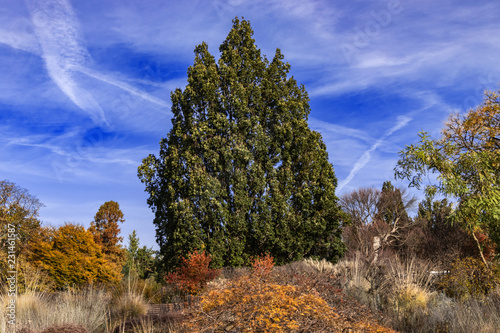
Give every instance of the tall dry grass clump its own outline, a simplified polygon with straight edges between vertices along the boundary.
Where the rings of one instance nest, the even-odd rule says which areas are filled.
[[[91,287],[83,289],[70,289],[58,292],[49,292],[50,288],[44,288],[46,281],[44,276],[38,273],[26,278],[27,283],[23,284],[23,292],[16,296],[16,323],[18,329],[24,328],[37,333],[55,327],[60,330],[63,325],[83,328],[90,333],[106,333],[111,332],[117,327],[124,327],[125,323],[145,315],[148,311],[149,306],[146,297],[153,301],[156,297],[156,292],[160,289],[159,285],[133,277],[110,289]],[[0,332],[14,331],[9,327],[5,314],[7,302],[11,299],[5,291],[0,295],[2,307],[0,311]],[[149,318],[144,318],[141,331],[156,332],[147,328]],[[151,326],[166,328],[167,324],[153,320]]]
[[[432,269],[428,262],[419,260],[413,258],[403,262],[397,259],[390,262],[390,270],[388,270],[387,283],[385,288],[386,294],[382,309],[385,314],[389,314],[393,327],[398,330],[404,330],[421,326],[429,313],[430,304],[434,299],[437,293],[432,290],[433,277],[429,273]]]
[[[381,314],[384,323],[398,331],[405,332],[497,332],[500,325],[500,289],[497,285],[498,269],[488,269],[475,260],[459,260],[454,265],[451,273],[438,276],[429,273],[435,270],[429,261],[414,259],[402,260],[396,256],[383,258],[376,262],[367,260],[359,255],[352,255],[349,260],[344,259],[328,271],[335,273],[339,281],[345,281],[340,284],[346,294],[369,306],[373,310]],[[307,265],[312,266],[311,261]]]
[[[146,315],[149,309],[149,304],[145,297],[146,291],[149,296],[151,291],[154,287],[151,286],[152,281],[145,281],[140,279],[135,275],[129,275],[126,279],[122,280],[122,283],[114,288],[110,304],[108,324],[108,331],[113,332],[125,332],[125,328],[128,322],[140,317]]]
[[[31,269],[23,269],[23,273],[19,282],[22,287],[21,291],[16,298],[16,323],[18,328],[23,328],[39,331],[46,329],[55,325],[72,324],[81,326],[91,333],[103,332],[105,328],[108,309],[109,298],[103,290],[95,289],[91,287],[83,290],[79,290],[69,289],[63,292],[49,292],[52,286],[49,279],[39,270]],[[8,332],[9,329],[12,330],[7,323],[5,313],[6,308],[4,305],[11,299],[4,290],[5,286],[2,286],[4,291],[1,296],[2,310],[1,308],[0,326],[1,332]]]
[[[78,325],[83,327],[91,333],[104,332],[108,307],[108,296],[101,290],[95,290],[90,288],[85,290],[79,291],[70,290],[63,292],[51,294],[44,292],[32,292],[28,290],[17,296],[16,317],[17,327],[25,327],[34,330],[41,331],[55,325],[70,324]],[[2,332],[7,331],[7,325],[2,322]]]
[[[304,264],[312,268],[316,271],[320,273],[336,273],[338,270],[338,265],[333,264],[333,263],[326,260],[327,259],[322,259],[320,260],[311,258],[307,258],[303,260]]]

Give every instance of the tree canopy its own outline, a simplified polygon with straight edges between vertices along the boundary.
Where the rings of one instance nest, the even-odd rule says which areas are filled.
[[[307,122],[310,110],[305,86],[299,86],[293,77],[286,77],[291,69],[278,48],[271,63],[263,56],[252,38],[253,32],[248,21],[235,19],[230,33],[220,47],[220,58],[217,63],[204,42],[196,47],[194,65],[188,68],[188,83],[184,90],[178,89],[171,93],[172,105],[172,127],[167,137],[161,140],[159,156],[149,155],[138,169],[138,175],[149,194],[148,204],[154,210],[158,244],[167,267],[175,267],[179,262],[179,258],[196,249],[205,248],[212,256],[214,266],[246,264],[251,256],[270,252],[279,263],[315,255],[333,260],[343,253],[339,227],[341,213],[335,194],[337,181],[320,134],[309,129]]]
[[[132,230],[134,231],[128,236],[129,244],[126,250],[127,259],[124,268],[124,273],[128,275],[137,274],[138,277],[144,279],[148,278],[152,274],[154,270],[154,257],[155,251],[151,248],[147,248],[146,246],[140,247],[140,241],[137,235],[136,230]]]
[[[420,187],[423,182],[423,177],[430,173],[438,173],[438,183],[427,186],[426,191],[431,194],[438,192],[442,194],[456,198],[459,206],[453,212],[453,220],[461,223],[475,238],[475,231],[484,230],[500,249],[500,94],[486,91],[483,103],[476,108],[469,111],[465,115],[455,114],[451,115],[445,124],[440,139],[431,139],[425,131],[420,134],[420,143],[408,146],[400,152],[400,158],[395,169],[396,178],[406,179],[410,180],[410,186]]]
[[[28,242],[31,237],[35,234],[40,227],[40,222],[38,218],[39,210],[43,205],[35,196],[31,194],[25,189],[9,181],[5,180],[0,182],[0,226],[2,230],[6,230],[8,225],[14,226],[17,238],[17,242],[21,244]],[[0,237],[1,243],[0,248],[4,249],[5,243],[8,233],[4,231]],[[16,246],[16,254],[18,254],[25,247],[20,246]],[[0,251],[3,253],[6,251]]]
[[[120,208],[118,203],[114,201],[108,201],[101,205],[92,222],[89,229],[90,232],[93,236],[95,243],[101,246],[104,254],[108,256],[111,261],[121,265],[125,259],[125,250],[120,246],[119,242],[123,240],[123,238],[119,236],[120,232],[119,223],[124,223],[124,215]]]
[[[349,220],[344,227],[343,236],[349,251],[356,253],[359,252],[366,257],[374,256],[374,261],[378,257],[378,253],[386,248],[399,251],[403,249],[407,240],[407,232],[413,220],[408,216],[408,210],[412,209],[416,202],[415,198],[407,194],[405,190],[394,187],[390,181],[384,182],[381,191],[374,188],[360,188],[349,193],[344,194],[340,199],[340,204],[342,208],[347,215]]]
[[[116,269],[115,265],[107,260],[102,252],[101,246],[95,243],[92,234],[82,226],[71,224],[66,224],[58,228],[48,227],[42,228],[40,234],[30,243],[30,261],[47,272],[54,282],[57,288],[62,288],[76,286],[83,286],[87,284],[97,282],[114,283],[119,281],[121,277],[120,270]]]

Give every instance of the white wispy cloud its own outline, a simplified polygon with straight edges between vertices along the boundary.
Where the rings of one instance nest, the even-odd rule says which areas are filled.
[[[13,48],[25,51],[31,53],[36,54],[40,54],[40,48],[37,40],[33,34],[26,32],[11,30],[0,28],[0,43],[8,45]]]
[[[32,22],[35,28],[35,32],[41,47],[41,55],[44,60],[48,74],[56,84],[71,100],[76,105],[88,113],[94,122],[100,125],[108,125],[103,110],[90,93],[79,85],[75,77],[75,69],[89,63],[90,61],[90,56],[87,50],[83,45],[83,40],[77,20],[72,8],[69,2],[65,0],[27,0],[26,2],[31,15]]]
[[[113,86],[135,96],[164,108],[169,108],[169,103],[124,81],[131,80],[140,84],[145,84],[162,88],[165,82],[137,82],[133,79],[124,78],[120,80],[111,75],[91,69],[92,60],[88,51],[76,16],[68,0],[52,0],[48,1],[34,0],[27,0],[26,4],[31,16],[31,21],[23,18],[16,18],[14,23],[9,24],[10,29],[0,28],[0,42],[13,48],[31,53],[43,59],[47,73],[60,90],[77,106],[88,114],[95,124],[99,125],[108,126],[108,119],[96,93],[94,87],[90,86],[85,87],[78,74],[82,73],[92,78]],[[122,98],[121,94],[113,99]],[[32,29],[27,29],[27,24]],[[23,23],[15,23],[19,20]]]

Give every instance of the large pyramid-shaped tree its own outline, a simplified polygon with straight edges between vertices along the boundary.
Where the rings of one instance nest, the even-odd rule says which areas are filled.
[[[307,122],[309,113],[308,96],[303,86],[299,87],[293,77],[287,78],[290,66],[282,61],[283,56],[278,49],[271,63],[261,55],[252,38],[253,32],[248,21],[235,19],[229,35],[220,47],[221,57],[217,63],[204,42],[195,48],[195,64],[188,69],[188,83],[184,91],[177,89],[171,94],[173,118],[173,127],[166,138],[161,140],[159,157],[150,154],[139,168],[138,174],[150,196],[148,202],[155,214],[157,239],[166,269],[170,270],[179,263],[179,257],[195,249],[206,249],[211,255],[215,266],[238,266],[246,263],[249,257],[269,252],[280,264],[307,256],[316,256],[336,260],[343,252],[339,226],[341,212],[335,194],[337,181],[320,134],[309,129]]]

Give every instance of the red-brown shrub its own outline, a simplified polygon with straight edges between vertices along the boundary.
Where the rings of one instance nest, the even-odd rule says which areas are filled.
[[[263,255],[257,256],[259,257],[252,258],[253,262],[252,263],[252,273],[257,276],[260,277],[264,277],[268,275],[272,270],[274,266],[274,259],[268,252],[265,256]]]
[[[208,268],[211,261],[211,256],[204,251],[200,253],[197,249],[193,252],[188,254],[188,258],[181,257],[181,266],[176,269],[173,273],[169,273],[165,277],[166,282],[173,284],[183,293],[198,295],[205,287],[208,282],[218,276],[220,272],[220,270]]]

